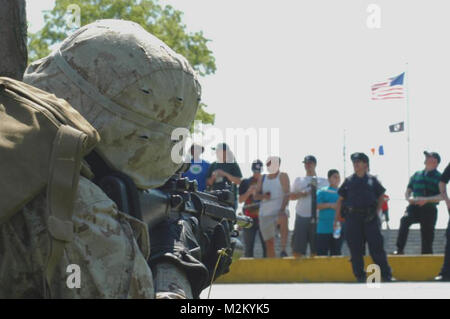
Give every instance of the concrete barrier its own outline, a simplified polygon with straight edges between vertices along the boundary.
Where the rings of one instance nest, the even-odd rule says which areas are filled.
[[[286,258],[267,258],[263,259],[243,258],[233,263],[228,274],[221,277],[216,281],[219,283],[272,283],[325,282],[355,282],[349,257],[320,257],[296,259],[292,257]],[[420,255],[418,256],[388,256],[389,263],[393,271],[393,276],[400,281],[427,281],[431,280],[438,275],[443,263],[443,255]],[[365,267],[373,263],[371,257],[365,257]]]

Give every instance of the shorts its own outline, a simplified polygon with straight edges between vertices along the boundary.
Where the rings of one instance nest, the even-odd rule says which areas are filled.
[[[275,237],[278,220],[278,215],[274,215],[262,216],[260,214],[259,219],[259,225],[260,231],[264,241],[270,240],[271,239]],[[287,217],[289,217],[289,210],[288,212],[287,208],[285,212]]]
[[[293,252],[298,253],[304,255],[306,254],[308,242],[310,245],[310,250],[312,254],[315,254],[316,249],[315,248],[315,238],[312,236],[314,235],[312,229],[313,225],[311,223],[311,217],[301,217],[297,215],[296,217],[295,224],[294,233],[292,239],[292,248]]]

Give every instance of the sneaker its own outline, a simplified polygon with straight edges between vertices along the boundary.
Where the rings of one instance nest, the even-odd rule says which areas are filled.
[[[288,253],[287,255],[286,251],[282,250],[284,251],[281,251],[280,256],[281,258],[286,257],[288,257]]]
[[[449,282],[450,282],[450,276],[445,276],[439,275],[435,277],[434,280],[434,281]]]
[[[397,250],[392,253],[394,255],[404,255],[404,251],[402,250]]]

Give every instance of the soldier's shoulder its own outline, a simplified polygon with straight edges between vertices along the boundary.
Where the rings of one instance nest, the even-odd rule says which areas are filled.
[[[80,176],[75,204],[79,207],[89,208],[96,207],[96,209],[115,209],[116,207],[115,203],[101,190],[102,189],[88,179],[82,176]]]

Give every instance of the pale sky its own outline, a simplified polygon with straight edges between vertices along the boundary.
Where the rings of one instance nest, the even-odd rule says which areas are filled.
[[[392,199],[390,203],[391,227],[397,228],[406,205],[403,196],[408,180],[408,158],[406,133],[389,133],[388,126],[406,120],[406,100],[371,101],[370,86],[406,71],[410,114],[410,151],[411,173],[423,169],[423,150],[436,151],[441,155],[442,161],[438,169],[442,171],[450,160],[448,119],[450,100],[448,93],[450,66],[450,48],[448,38],[450,27],[450,2],[445,0],[414,1],[406,0],[387,1],[321,0],[296,1],[288,0],[269,1],[259,0],[161,0],[160,4],[169,4],[184,12],[183,21],[191,32],[202,30],[216,59],[217,72],[201,79],[203,100],[208,106],[207,111],[217,114],[214,127],[225,133],[225,128],[274,128],[279,130],[278,144],[282,160],[281,169],[289,174],[292,183],[296,177],[305,175],[301,159],[311,153],[318,159],[317,173],[323,177],[331,167],[344,172],[343,152],[344,128],[346,132],[346,174],[352,174],[350,154],[360,150],[370,156],[372,173],[378,176]],[[51,9],[54,0],[27,0],[27,15],[33,31],[42,25],[42,10]],[[366,22],[370,14],[367,9],[372,2],[380,7],[380,29],[369,29]],[[235,151],[244,176],[250,176],[251,158]],[[446,206],[440,203],[437,228],[445,228],[448,220]],[[372,155],[370,149],[380,145],[384,147],[385,156]],[[295,203],[290,203],[290,229],[294,224]],[[205,158],[215,160],[212,150]]]

